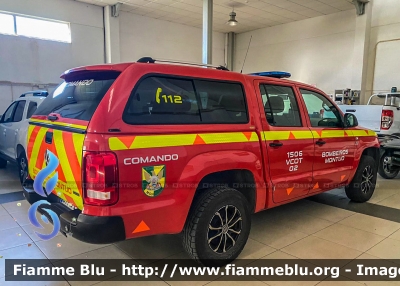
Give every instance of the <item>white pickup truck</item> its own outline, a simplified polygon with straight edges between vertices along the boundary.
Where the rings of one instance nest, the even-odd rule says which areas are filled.
[[[39,91],[30,91],[23,94],[10,105],[2,116],[0,114],[0,169],[7,167],[7,161],[17,163],[18,165],[20,181],[23,183],[27,176],[27,160],[26,156],[27,144],[26,140],[28,131],[29,119],[48,95],[47,91],[37,90]]]
[[[400,92],[396,93],[381,93],[372,95],[366,105],[339,105],[339,108],[345,113],[353,113],[357,117],[359,125],[360,126],[373,130],[377,133],[379,137],[396,134],[396,135],[400,135]]]

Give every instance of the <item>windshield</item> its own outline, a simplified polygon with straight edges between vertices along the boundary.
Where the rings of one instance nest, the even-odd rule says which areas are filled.
[[[70,81],[66,81],[60,84],[50,97],[49,95],[38,108],[34,114],[35,115],[48,115],[51,113],[57,113],[64,118],[76,119],[90,121],[95,111],[103,98],[120,73],[114,72],[95,72],[91,73],[87,73],[82,77],[75,77]]]

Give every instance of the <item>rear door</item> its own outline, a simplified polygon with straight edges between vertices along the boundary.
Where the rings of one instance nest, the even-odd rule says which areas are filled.
[[[87,127],[95,111],[103,98],[119,74],[116,72],[86,72],[81,75],[72,76],[73,80],[64,82],[54,91],[53,95],[48,96],[39,106],[34,114],[31,118],[28,133],[28,148],[29,174],[34,180],[37,175],[45,166],[46,162],[45,157],[47,152],[51,152],[59,159],[59,164],[55,171],[58,173],[58,181],[53,193],[59,197],[66,204],[72,208],[83,208],[82,182],[81,178],[82,174],[82,162],[83,146]]]
[[[18,134],[19,129],[21,128],[21,124],[23,124],[25,112],[26,101],[24,100],[20,100],[17,104],[11,122],[10,122],[4,124],[5,134],[5,152],[7,156],[11,158],[16,159],[16,146]]]
[[[334,105],[322,94],[316,91],[301,88],[300,91],[306,107],[310,123],[310,127],[313,133],[314,139],[315,152],[313,178],[313,186],[310,192],[318,192],[322,190],[327,190],[339,187],[347,183],[349,178],[350,173],[353,168],[354,155],[356,142],[351,130],[343,129],[342,119],[340,113]]]
[[[265,145],[267,152],[267,157],[266,172],[269,172],[273,187],[273,202],[278,203],[307,195],[312,181],[312,164],[314,151],[312,134],[300,112],[300,108],[294,88],[289,85],[278,84],[260,83],[259,90],[266,120],[262,120]]]
[[[7,153],[7,130],[10,125],[12,125],[13,118],[14,116],[15,110],[18,104],[18,102],[14,102],[8,107],[6,111],[2,117],[0,125],[0,152],[5,155],[9,157]]]

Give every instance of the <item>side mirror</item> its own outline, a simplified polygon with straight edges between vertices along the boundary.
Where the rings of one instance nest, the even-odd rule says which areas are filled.
[[[0,123],[4,122],[3,121],[3,115],[0,115]]]
[[[357,118],[354,114],[350,113],[346,113],[344,116],[344,127],[346,128],[350,128],[358,126],[358,122]]]

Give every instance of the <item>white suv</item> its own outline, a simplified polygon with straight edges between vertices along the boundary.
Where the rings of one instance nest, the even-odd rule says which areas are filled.
[[[48,95],[48,91],[31,91],[23,94],[9,106],[5,112],[1,117],[0,122],[0,168],[5,168],[8,161],[19,164],[18,165],[20,181],[23,183],[27,177],[28,173],[27,171],[26,144],[27,133],[28,131],[29,119],[33,114],[41,103]]]

